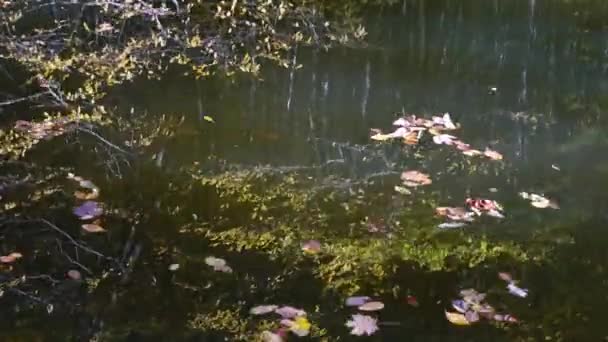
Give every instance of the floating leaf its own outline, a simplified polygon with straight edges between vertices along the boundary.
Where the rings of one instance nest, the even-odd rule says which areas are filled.
[[[443,125],[446,129],[450,130],[454,130],[458,128],[457,127],[453,122],[451,118],[449,113],[445,113],[443,116]]]
[[[378,134],[375,134],[370,137],[372,140],[379,141],[383,141],[390,140],[391,138],[390,136],[385,134],[380,133],[376,133]]]
[[[404,137],[404,143],[410,145],[414,145],[418,144],[422,132],[413,132],[406,134]]]
[[[94,218],[103,214],[103,210],[97,202],[91,201],[86,201],[80,206],[74,208],[73,213],[77,216],[82,220],[88,220]]]
[[[499,152],[486,148],[487,149],[483,152],[484,156],[485,156],[493,160],[502,160],[503,158],[502,154],[499,153]]]
[[[478,313],[475,311],[467,311],[465,314],[465,316],[466,320],[470,323],[474,323],[479,321],[480,317]]]
[[[477,156],[482,154],[482,152],[478,150],[474,149],[466,149],[468,150],[463,150],[462,153],[463,154],[467,156]]]
[[[513,278],[512,278],[511,274],[504,272],[499,272],[498,275],[499,279],[510,283],[513,282]]]
[[[447,223],[442,223],[437,226],[437,228],[442,229],[452,229],[464,227],[468,224],[464,222],[445,222]]]
[[[80,180],[79,183],[80,187],[92,190],[94,190],[94,191],[98,189],[96,185],[90,181],[88,180]]]
[[[378,328],[377,320],[371,316],[358,314],[353,314],[351,320],[347,321],[345,325],[349,328],[351,328],[350,334],[358,336],[362,336],[365,335],[370,336],[376,332]]]
[[[253,307],[252,307],[249,312],[254,315],[261,315],[266,314],[272,312],[273,312],[279,307],[276,305],[261,305]]]
[[[305,316],[306,312],[300,309],[295,308],[290,306],[284,306],[277,309],[275,309],[275,312],[284,318],[292,318],[300,316]]]
[[[229,266],[228,266],[225,260],[220,258],[216,258],[212,256],[208,256],[210,257],[205,258],[205,263],[210,266],[216,271],[218,271],[226,273],[232,273],[233,269]]]
[[[559,205],[554,201],[547,198],[541,195],[533,193],[521,192],[519,194],[523,199],[527,199],[530,200],[530,204],[534,207],[543,209],[546,208],[559,209]]]
[[[520,321],[515,317],[511,315],[507,314],[496,314],[491,318],[495,320],[495,321],[511,323],[516,323]]]
[[[432,181],[428,174],[425,174],[418,171],[406,171],[401,174],[401,179],[404,185],[413,187],[432,184]]]
[[[98,191],[86,192],[81,191],[77,191],[75,192],[74,193],[74,197],[81,200],[90,200],[97,199],[99,195],[99,193]]]
[[[497,202],[492,200],[484,199],[475,199],[467,198],[466,201],[467,206],[472,210],[478,212],[478,214],[486,213],[487,215],[501,218],[504,216],[499,212],[503,210],[501,205]]]
[[[82,277],[80,272],[76,270],[69,270],[66,274],[68,278],[72,279],[73,280],[81,280]]]
[[[480,303],[485,300],[487,294],[478,292],[474,289],[464,289],[460,291],[460,294],[466,302],[473,303]]]
[[[168,270],[171,271],[177,271],[180,267],[180,265],[176,263],[169,265]]]
[[[455,143],[456,137],[451,135],[445,134],[441,134],[433,136],[433,142],[440,145],[443,144],[447,145],[451,145]]]
[[[445,216],[452,220],[458,221],[462,221],[471,222],[474,220],[475,213],[467,211],[464,207],[437,207],[436,210],[437,215],[441,216]]]
[[[469,310],[470,306],[468,303],[463,300],[453,300],[451,304],[454,309],[461,313],[464,313]]]
[[[410,190],[405,187],[401,186],[395,186],[394,189],[397,192],[403,195],[408,195],[412,193]]]
[[[500,211],[493,209],[492,210],[488,210],[486,213],[486,215],[497,218],[501,218],[501,219],[505,217]]]
[[[364,304],[358,307],[359,310],[364,311],[375,311],[382,310],[384,307],[384,303],[377,301],[370,301],[372,302],[367,302]]]
[[[302,250],[307,253],[312,254],[316,254],[320,252],[321,250],[321,245],[319,241],[315,240],[312,240],[308,241],[302,245]]]
[[[17,252],[13,252],[9,254],[4,256],[0,256],[0,263],[7,263],[5,264],[13,263],[17,260],[21,258],[22,258],[23,255],[21,253]]]
[[[509,283],[507,286],[508,292],[518,297],[524,298],[528,296],[528,290],[526,289],[521,288],[517,286],[513,283]]]
[[[289,330],[298,336],[302,337],[308,335],[310,331],[311,325],[307,318],[302,316],[298,316],[293,320],[285,319],[281,320],[281,324],[289,328]]]
[[[455,325],[466,326],[471,324],[466,318],[464,314],[459,313],[455,312],[451,312],[445,311],[445,315],[447,320],[450,322]]]
[[[360,306],[366,303],[371,300],[371,298],[367,296],[355,296],[351,297],[348,297],[345,302],[345,305],[348,306]]]
[[[214,119],[210,116],[205,115],[204,117],[203,115],[203,119],[208,122],[213,123],[215,123]]]
[[[96,224],[84,224],[80,227],[82,227],[82,229],[89,233],[102,233],[107,231],[102,227]]]

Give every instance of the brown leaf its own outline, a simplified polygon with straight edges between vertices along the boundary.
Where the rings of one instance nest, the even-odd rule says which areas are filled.
[[[406,171],[401,174],[401,179],[406,186],[414,186],[412,187],[423,185],[428,185],[432,183],[432,181],[429,175],[422,173],[418,171]]]
[[[99,225],[95,224],[83,224],[82,227],[82,229],[89,233],[102,233],[107,231],[104,228]]]
[[[12,263],[21,258],[22,258],[22,254],[17,252],[13,252],[5,256],[0,256],[0,262],[3,263]]]
[[[502,154],[499,153],[499,152],[486,148],[486,149],[483,154],[487,157],[493,160],[502,160],[503,158]]]
[[[69,270],[66,274],[68,278],[72,279],[73,280],[81,280],[82,277],[80,272],[76,270]]]
[[[91,192],[75,191],[74,194],[75,198],[82,200],[90,200],[97,199],[99,195],[99,191],[95,190]]]

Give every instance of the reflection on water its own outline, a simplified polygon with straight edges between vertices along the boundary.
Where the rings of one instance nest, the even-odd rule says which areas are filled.
[[[126,175],[124,183],[102,190],[117,205],[144,207],[145,227],[138,226],[146,251],[130,285],[122,287],[108,282],[87,309],[95,327],[108,325],[108,336],[136,339],[182,339],[185,324],[192,328],[194,338],[205,342],[244,333],[237,320],[250,330],[256,328],[248,320],[248,307],[266,302],[306,306],[312,318],[333,336],[348,336],[343,325],[349,314],[341,305],[344,293],[377,294],[387,303],[380,319],[400,323],[383,328],[377,340],[463,341],[534,340],[599,340],[606,337],[603,322],[606,300],[604,232],[608,167],[606,156],[606,81],[608,5],[605,1],[561,2],[550,0],[486,1],[404,0],[393,6],[367,14],[368,44],[324,51],[300,48],[292,62],[303,67],[286,70],[267,67],[258,80],[239,75],[237,80],[187,80],[175,74],[159,82],[143,82],[128,86],[113,95],[124,109],[134,106],[153,115],[186,113],[186,122],[172,138],[162,139],[151,147],[159,169]],[[504,163],[475,162],[430,143],[413,148],[370,142],[369,128],[388,130],[398,112],[425,115],[448,112],[463,126],[457,135],[478,148],[489,146],[505,154]],[[443,310],[461,286],[489,290],[491,300],[521,317],[523,324],[507,327],[483,325],[456,330],[444,323]],[[471,230],[443,234],[436,231],[435,205],[460,205],[468,195],[497,198],[508,210],[504,222],[485,221]],[[433,185],[411,197],[395,196],[393,188],[404,168],[418,168],[432,175]],[[525,300],[501,296],[496,274],[502,267],[519,274],[532,294]],[[560,201],[561,211],[537,211],[516,197],[519,191],[543,192]],[[329,246],[326,259],[303,259],[297,246],[302,238],[316,238]],[[236,275],[222,277],[207,270],[201,260],[211,252],[227,258]],[[408,307],[402,298],[410,293],[419,298],[421,309]],[[167,264],[180,262],[180,272],[166,272]],[[196,161],[198,171],[182,172]],[[206,115],[214,117],[215,124],[202,119]],[[317,300],[322,308],[313,314]]]

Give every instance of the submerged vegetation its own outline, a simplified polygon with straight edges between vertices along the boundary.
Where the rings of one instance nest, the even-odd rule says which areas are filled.
[[[527,170],[521,163],[522,148],[515,152],[505,139],[491,139],[486,129],[469,128],[461,116],[396,113],[391,134],[372,128],[371,136],[340,143],[317,127],[325,121],[310,110],[305,125],[290,116],[298,131],[287,132],[287,139],[272,131],[249,135],[246,145],[265,139],[275,146],[301,138],[315,152],[315,162],[302,165],[252,165],[235,163],[211,145],[196,161],[167,166],[167,147],[185,135],[210,140],[220,125],[239,126],[203,109],[201,97],[197,99],[198,122],[183,113],[152,114],[116,94],[173,77],[198,85],[213,78],[233,83],[265,80],[264,68],[284,68],[290,72],[288,111],[291,116],[294,72],[304,67],[296,57],[304,50],[316,53],[340,46],[357,57],[367,35],[365,24],[369,14],[415,11],[421,18],[421,61],[426,44],[424,11],[434,11],[422,1],[139,1],[0,1],[0,96],[0,298],[5,309],[2,338],[52,338],[82,340],[127,340],[133,338],[261,341],[366,339],[439,338],[454,334],[468,340],[566,341],[584,338],[605,338],[602,321],[608,306],[604,267],[606,234],[596,233],[604,218],[604,197],[582,198],[577,211],[567,192],[587,184],[571,165],[544,164],[542,180],[524,181]],[[366,117],[371,78],[369,56],[364,69],[353,72],[364,76],[364,90],[351,88],[361,99],[363,131],[371,124],[390,125]],[[536,124],[554,125],[544,114],[509,113],[531,136],[541,131]],[[329,77],[322,72],[312,74],[311,100],[320,92],[329,93]],[[578,275],[595,285],[583,292],[571,280]],[[605,166],[600,159],[591,169],[601,176]],[[491,86],[488,98],[499,97],[502,89]],[[56,323],[56,332],[47,332],[40,326]],[[523,145],[525,131],[518,127],[518,144]],[[589,11],[584,11],[581,20],[596,21]],[[229,135],[227,145],[243,144]],[[306,124],[311,132],[298,135]],[[381,51],[383,59],[395,51]],[[340,118],[337,127],[350,125]]]

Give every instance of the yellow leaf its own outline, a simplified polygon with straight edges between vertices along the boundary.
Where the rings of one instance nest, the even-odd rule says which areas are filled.
[[[448,321],[455,325],[465,326],[470,325],[470,323],[463,314],[452,312],[445,311],[445,314]]]

